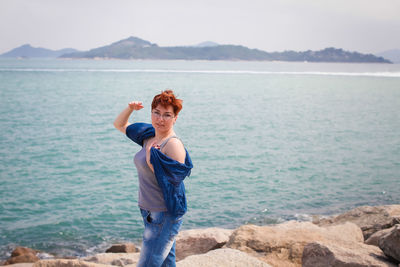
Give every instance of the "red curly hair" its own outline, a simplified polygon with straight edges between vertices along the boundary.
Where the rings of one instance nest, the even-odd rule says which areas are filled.
[[[163,107],[172,106],[174,111],[175,117],[181,111],[182,107],[182,102],[184,102],[180,99],[177,99],[174,94],[173,91],[168,89],[168,90],[163,91],[159,94],[154,97],[151,106],[153,111],[158,105],[162,105]]]

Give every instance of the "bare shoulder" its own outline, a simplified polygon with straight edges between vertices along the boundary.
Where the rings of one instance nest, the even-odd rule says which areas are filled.
[[[171,138],[165,146],[163,152],[168,156],[177,161],[181,163],[183,163],[185,162],[186,152],[183,143],[177,138]]]

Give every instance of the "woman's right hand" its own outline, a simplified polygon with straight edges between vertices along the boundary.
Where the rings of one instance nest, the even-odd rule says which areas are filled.
[[[131,110],[139,110],[143,108],[142,102],[138,101],[131,101],[133,102],[129,102],[128,105]]]

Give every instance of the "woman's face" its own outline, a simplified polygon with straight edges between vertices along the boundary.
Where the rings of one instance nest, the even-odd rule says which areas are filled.
[[[173,126],[176,121],[177,117],[174,113],[173,109],[174,108],[170,105],[166,107],[159,105],[157,107],[152,110],[152,114],[151,118],[153,127],[158,131],[165,132],[165,131],[169,131]]]

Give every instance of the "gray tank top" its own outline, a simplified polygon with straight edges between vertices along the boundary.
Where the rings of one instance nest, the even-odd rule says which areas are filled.
[[[135,155],[134,160],[138,173],[139,183],[138,199],[138,203],[139,207],[145,210],[152,211],[156,212],[167,211],[165,203],[161,189],[158,184],[157,180],[154,174],[149,167],[146,161],[146,150],[147,140],[145,140],[142,149]],[[178,138],[175,136],[171,136],[164,141],[160,146],[161,150],[171,138]]]

